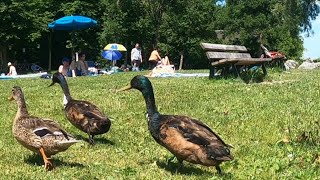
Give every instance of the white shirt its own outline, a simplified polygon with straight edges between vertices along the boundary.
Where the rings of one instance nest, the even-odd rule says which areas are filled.
[[[15,67],[11,65],[9,69],[9,76],[16,76],[17,74],[16,68]]]
[[[134,60],[142,60],[141,49],[133,48],[131,52],[131,58],[132,62]]]

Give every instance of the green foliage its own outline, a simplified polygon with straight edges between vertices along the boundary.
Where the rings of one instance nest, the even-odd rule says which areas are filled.
[[[217,24],[221,29],[225,30],[226,38],[225,42],[232,44],[241,44],[245,45],[249,48],[252,55],[259,57],[261,53],[260,49],[260,43],[264,44],[271,50],[276,50],[284,53],[288,58],[301,58],[303,51],[303,41],[299,34],[304,31],[310,32],[311,28],[311,20],[317,16],[319,12],[319,6],[316,1],[292,0],[285,1],[269,0],[263,0],[251,1],[247,0],[233,1],[229,0],[227,3],[226,7],[219,11],[223,14],[219,19]]]
[[[32,43],[38,43],[42,33],[48,31],[47,26],[47,22],[51,20],[54,12],[49,11],[49,7],[50,1],[29,0],[27,1],[2,1],[1,4],[0,16],[2,19],[0,23],[1,28],[0,31],[0,37],[1,41],[0,44],[6,46],[11,46],[15,48],[24,46],[25,47]]]
[[[214,31],[209,26],[215,19],[215,6],[212,5],[212,1],[202,1],[202,3],[197,3],[193,1],[180,0],[175,2],[168,10],[164,16],[163,24],[162,24],[160,32],[161,36],[161,46],[165,46],[165,53],[171,55],[176,61],[173,62],[179,63],[180,54],[182,53],[186,59],[188,65],[192,67],[206,67],[208,64],[203,52],[199,46],[200,42],[213,42],[216,40]]]
[[[271,50],[277,50],[282,52],[290,58],[300,58],[303,51],[303,41],[299,34],[304,31],[308,34],[312,32],[311,21],[316,18],[319,13],[319,5],[316,0],[286,0],[282,1],[274,0],[258,0],[254,1],[244,0],[227,0],[225,5],[220,5],[215,2],[225,2],[221,0],[205,0],[201,1],[191,0],[99,0],[94,3],[89,0],[78,0],[74,1],[32,0],[23,1],[13,0],[0,1],[0,27],[0,45],[11,48],[9,55],[10,59],[22,59],[22,57],[31,61],[40,60],[39,51],[47,50],[47,43],[49,35],[47,25],[54,20],[66,15],[83,15],[91,17],[98,21],[98,26],[88,30],[73,32],[54,32],[55,46],[54,56],[59,57],[65,56],[65,50],[59,50],[66,47],[84,51],[95,60],[101,58],[100,53],[105,45],[109,43],[122,43],[130,50],[136,42],[141,43],[143,50],[143,56],[147,59],[153,47],[160,46],[161,56],[168,55],[173,63],[178,64],[180,59],[180,54],[184,55],[186,68],[205,68],[208,63],[204,54],[199,45],[200,42],[208,42],[246,45],[253,56],[260,56],[259,43],[262,43]],[[217,39],[216,30],[224,32],[224,39]],[[27,54],[21,54],[21,48],[28,48]],[[37,44],[42,44],[42,50],[36,50]],[[124,57],[129,59],[129,55]],[[46,57],[43,61],[47,62]]]

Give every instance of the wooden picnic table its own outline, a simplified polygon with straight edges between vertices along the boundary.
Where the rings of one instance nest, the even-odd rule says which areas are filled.
[[[266,63],[272,60],[271,58],[252,58],[248,52],[246,46],[230,45],[219,44],[205,43],[201,43],[201,47],[205,50],[208,60],[209,60],[210,72],[209,78],[213,78],[216,77],[216,72],[221,69],[221,76],[226,77],[232,75],[237,76],[235,77],[240,77],[241,73],[247,73],[249,69],[255,66],[263,68],[262,69],[264,77],[267,75],[267,71],[265,67]]]

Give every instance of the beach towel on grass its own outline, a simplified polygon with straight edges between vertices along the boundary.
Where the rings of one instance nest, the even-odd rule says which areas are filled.
[[[152,77],[208,77],[209,75],[209,73],[154,73],[153,72]]]

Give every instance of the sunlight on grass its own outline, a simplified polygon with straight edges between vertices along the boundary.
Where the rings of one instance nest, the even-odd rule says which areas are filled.
[[[108,133],[96,137],[96,145],[91,147],[85,142],[74,145],[68,150],[53,157],[56,169],[50,173],[44,170],[41,157],[22,147],[13,137],[11,132],[12,122],[17,108],[14,102],[7,102],[12,86],[19,84],[23,89],[30,114],[42,117],[48,117],[57,121],[69,132],[75,136],[87,138],[87,135],[73,127],[64,117],[62,101],[62,90],[58,85],[48,87],[52,80],[36,79],[21,79],[0,81],[1,117],[0,132],[2,139],[0,143],[1,152],[0,169],[0,176],[10,179],[95,179],[201,179],[215,178],[238,179],[311,179],[319,176],[320,150],[319,118],[320,111],[318,107],[320,100],[319,81],[320,71],[299,71],[285,72],[269,71],[268,83],[246,84],[239,79],[217,80],[210,80],[206,78],[152,78],[158,108],[161,113],[168,114],[181,114],[197,118],[204,122],[222,137],[225,142],[235,147],[231,151],[235,158],[232,162],[224,163],[221,167],[226,174],[222,177],[218,176],[215,169],[187,163],[180,173],[175,173],[176,163],[169,165],[165,164],[171,154],[155,142],[148,132],[145,116],[145,103],[140,92],[136,90],[125,92],[115,93],[115,90],[127,84],[136,73],[126,73],[107,76],[71,78],[67,79],[72,96],[76,99],[87,100],[99,106],[106,114],[112,118],[112,126]]]

